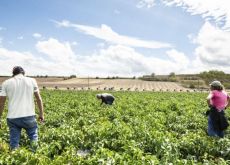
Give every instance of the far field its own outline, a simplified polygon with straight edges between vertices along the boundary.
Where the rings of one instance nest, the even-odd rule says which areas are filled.
[[[46,78],[36,78],[37,81],[40,88],[53,88],[69,89],[84,90],[88,89],[97,90],[118,90],[143,91],[187,91],[188,89],[175,82],[171,82],[149,81],[145,81],[137,79],[97,79],[89,78],[91,79],[85,78],[75,78],[64,80],[64,78],[55,78],[50,77]],[[10,77],[0,77],[0,84],[5,80]]]

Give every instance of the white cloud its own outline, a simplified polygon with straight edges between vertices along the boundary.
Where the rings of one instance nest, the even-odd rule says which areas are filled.
[[[153,72],[159,74],[168,74],[173,71],[177,73],[181,73],[184,71],[185,65],[180,65],[183,63],[179,59],[185,60],[187,65],[186,57],[181,53],[175,50],[168,52],[171,59],[165,60],[159,58],[151,57],[147,57],[140,53],[136,52],[133,48],[125,46],[119,45],[114,46],[109,46],[108,48],[102,49],[98,52],[91,56],[78,57],[77,66],[79,66],[82,74],[86,75],[90,73],[94,75],[107,76],[129,76],[138,75],[149,74]],[[178,60],[176,59],[178,55]]]
[[[29,52],[21,52],[9,50],[5,48],[0,48],[0,67],[1,65],[0,75],[2,75],[11,74],[11,70],[14,66],[19,65],[23,67],[26,71],[27,76],[28,75],[64,75],[68,76],[76,73],[76,68],[75,62],[76,60],[70,46],[69,47],[69,43],[62,43],[55,39],[50,39],[46,41],[36,43],[37,50],[42,53],[43,53],[43,57],[36,55],[38,54],[32,54]]]
[[[190,62],[189,61],[189,60],[185,54],[174,49],[168,51],[166,51],[166,53],[170,58],[170,59],[179,65],[182,70],[187,69],[188,66]]]
[[[110,46],[106,48],[102,48],[98,51],[91,55],[86,56],[78,55],[73,51],[69,42],[61,42],[53,38],[51,38],[45,41],[40,41],[35,45],[38,51],[44,55],[39,57],[37,54],[33,54],[29,52],[20,52],[9,50],[5,48],[0,48],[0,63],[1,67],[0,74],[11,74],[11,69],[16,65],[20,65],[25,68],[27,75],[67,75],[76,74],[82,76],[90,75],[95,76],[128,76],[148,74],[154,72],[158,74],[167,74],[173,71],[177,73],[181,72],[184,67],[179,59],[186,61],[183,54],[175,50],[172,50],[168,52],[170,59],[168,60],[163,60],[158,58],[152,57],[147,57],[130,47],[120,45]]]
[[[109,43],[122,45],[134,47],[151,48],[151,49],[162,48],[168,48],[172,47],[172,45],[168,43],[166,43],[155,41],[148,41],[132,37],[121,35],[113,31],[109,26],[102,24],[100,28],[96,27],[89,26],[77,24],[70,23],[70,22],[65,20],[61,22],[53,21],[60,27],[72,27],[79,31],[80,31],[88,35],[90,35],[103,40]]]
[[[230,30],[230,4],[229,0],[161,0],[167,5],[175,5],[184,8],[185,10],[193,15],[198,15],[196,14],[203,15],[201,16],[207,20],[210,20],[210,18],[215,20],[216,24],[223,28],[223,29]]]
[[[50,20],[55,23],[57,27],[71,27],[72,26],[70,22],[68,20],[64,20],[60,22],[55,20]]]
[[[200,15],[207,21],[214,20],[218,26],[225,30],[230,30],[230,4],[229,0],[160,0],[161,2],[167,6],[172,6],[172,5],[183,8],[184,9],[192,15]],[[150,8],[154,6],[155,4],[155,0],[139,0],[137,4],[138,9],[139,8],[144,8],[142,7]]]
[[[201,29],[198,35],[195,39],[195,41],[198,45],[198,46],[195,51],[196,54],[200,60],[200,61],[209,66],[218,67],[225,67],[230,66],[230,56],[229,51],[230,53],[230,46],[229,48],[230,42],[230,32],[224,31],[218,28],[211,25],[210,23],[206,22]]]
[[[33,36],[34,38],[38,39],[42,37],[43,36],[39,33],[34,33]]]
[[[191,68],[187,67],[186,72],[190,73],[213,69],[222,70],[229,73],[230,67],[230,54],[229,56],[230,49],[229,44],[230,46],[230,1],[228,0],[168,0],[161,0],[161,2],[167,6],[176,6],[182,8],[192,15],[200,15],[205,20],[205,24],[201,28],[197,35],[189,34],[188,37],[192,44],[196,44],[197,46],[194,51],[195,59],[190,62]],[[146,5],[143,5],[143,7],[147,7],[148,4],[150,8],[152,3],[152,2],[145,1],[144,4],[142,0],[139,0],[139,2]],[[172,51],[165,52],[170,56],[171,53],[176,55],[176,53]],[[181,56],[178,53],[177,58]],[[188,61],[181,59],[183,61]]]
[[[12,51],[5,48],[0,48],[0,63],[1,69],[0,74],[3,75],[7,75],[11,74],[11,71],[13,67],[18,65],[25,66],[27,67],[25,68],[30,68],[31,63],[38,62],[40,61],[34,57],[31,53],[27,52],[22,52]],[[34,65],[33,67],[35,67]]]
[[[58,39],[50,38],[49,40],[45,41],[39,41],[36,45],[37,51],[43,53],[49,57],[52,61],[65,64],[69,64],[75,57],[74,53],[71,48],[71,44],[68,42],[62,43],[57,40]]]
[[[155,6],[155,0],[141,0],[137,3],[136,7],[137,5],[137,8],[141,8],[145,7],[150,8],[154,6]]]

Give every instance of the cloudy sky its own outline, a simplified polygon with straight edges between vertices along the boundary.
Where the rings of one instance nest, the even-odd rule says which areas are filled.
[[[68,75],[75,74],[78,76],[136,76],[153,73],[158,74],[168,74],[173,71],[177,74],[186,73],[198,73],[205,70],[211,70],[215,69],[224,71],[230,73],[230,0],[67,0],[0,0],[0,75],[11,75],[12,66],[21,65],[26,71],[27,75]]]

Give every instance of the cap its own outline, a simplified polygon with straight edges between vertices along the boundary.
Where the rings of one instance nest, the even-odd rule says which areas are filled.
[[[223,86],[220,81],[214,80],[216,81],[214,81],[210,84],[208,85],[215,87],[223,87]]]

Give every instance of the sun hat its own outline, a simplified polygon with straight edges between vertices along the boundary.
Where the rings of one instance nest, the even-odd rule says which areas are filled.
[[[215,87],[223,87],[223,86],[220,81],[214,80],[216,81],[214,81],[208,85]]]

